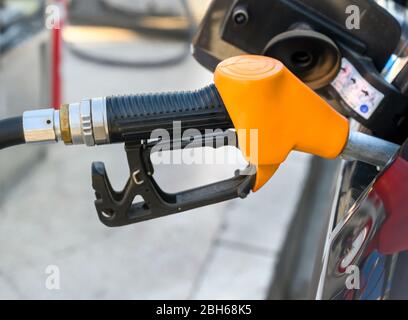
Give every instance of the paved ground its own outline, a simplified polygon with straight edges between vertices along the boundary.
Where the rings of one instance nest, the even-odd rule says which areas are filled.
[[[122,146],[110,146],[97,148],[50,146],[48,157],[31,172],[0,206],[0,298],[52,298],[103,298],[183,299],[214,298],[249,299],[264,298],[286,229],[302,186],[309,158],[300,154],[293,154],[266,188],[244,200],[238,200],[120,229],[108,229],[98,221],[93,204],[93,192],[90,179],[90,166],[92,161],[99,160],[106,162],[108,171],[116,187],[120,188],[126,180],[127,166]],[[66,80],[65,101],[76,101],[84,97],[136,92],[198,88],[211,82],[211,75],[190,58],[178,66],[157,70],[131,70],[102,67],[81,61],[65,52],[64,76]],[[194,166],[159,166],[158,173],[166,190],[180,189],[215,180],[233,172],[231,166],[215,165],[202,167]],[[115,54],[125,51],[154,57],[158,53],[177,51],[171,44],[142,45],[134,48],[105,47]],[[48,290],[45,285],[47,277],[46,268],[50,265],[58,266],[60,275],[60,290]]]

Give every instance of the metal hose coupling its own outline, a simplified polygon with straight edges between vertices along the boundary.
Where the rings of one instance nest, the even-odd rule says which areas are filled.
[[[60,110],[51,109],[42,109],[23,112],[23,123],[24,135],[26,143],[55,142],[62,141],[68,145],[77,145],[84,144],[88,146],[100,145],[109,143],[109,134],[106,107],[106,98],[96,98],[92,99],[85,99],[78,103],[62,105]]]

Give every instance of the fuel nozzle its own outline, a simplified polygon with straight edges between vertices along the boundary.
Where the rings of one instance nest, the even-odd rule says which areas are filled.
[[[95,162],[92,166],[92,183],[96,197],[95,204],[100,220],[108,226],[119,226],[148,220],[236,198],[245,198],[250,192],[259,190],[273,175],[292,150],[332,159],[339,157],[363,161],[382,168],[393,160],[399,149],[397,145],[362,133],[350,131],[349,121],[334,110],[331,106],[296,77],[280,62],[269,57],[248,55],[231,58],[221,63],[216,70],[213,84],[196,91],[120,96],[90,99],[85,99],[80,102],[61,106],[60,110],[46,109],[25,112],[22,117],[0,120],[0,149],[23,143],[54,142],[61,141],[68,145],[84,144],[90,146],[124,142],[131,175],[121,193],[113,190],[103,163]],[[164,150],[188,147],[218,147],[217,138],[226,145],[232,145],[231,140],[237,142],[249,165],[245,170],[237,170],[233,178],[179,193],[165,193],[154,179],[154,169],[149,155],[156,151],[158,146],[166,143]],[[153,134],[157,130],[168,135],[155,140]],[[225,132],[232,132],[235,139],[229,139]],[[142,198],[142,202],[133,203],[138,196]],[[192,129],[188,134],[186,141],[183,134]],[[180,126],[174,127],[176,121]]]
[[[90,146],[114,143],[138,143],[149,140],[156,129],[164,129],[173,137],[174,122],[180,122],[180,134],[189,129],[193,129],[200,134],[208,130],[257,130],[257,153],[253,155],[250,149],[255,146],[246,145],[245,136],[238,136],[239,147],[250,164],[257,167],[257,178],[254,189],[256,192],[270,178],[292,150],[304,152],[327,158],[341,157],[363,161],[383,168],[398,150],[399,146],[383,140],[360,133],[350,131],[349,121],[333,109],[320,97],[297,78],[279,61],[263,56],[246,55],[230,58],[218,65],[214,78],[216,83],[195,91],[106,97],[83,100],[79,103],[62,105],[60,110],[47,109],[24,112],[22,123],[25,143],[62,141],[68,145],[84,144]]]

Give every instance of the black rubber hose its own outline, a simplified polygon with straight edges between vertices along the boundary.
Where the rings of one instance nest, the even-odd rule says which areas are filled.
[[[115,67],[134,68],[162,68],[176,65],[182,62],[188,57],[190,56],[190,44],[197,28],[197,24],[192,11],[187,0],[180,0],[185,12],[185,16],[188,21],[189,25],[185,30],[175,29],[165,29],[143,26],[143,22],[138,25],[137,20],[143,21],[143,18],[148,18],[151,17],[142,12],[141,13],[129,12],[103,0],[99,0],[101,7],[114,17],[122,16],[135,19],[135,25],[129,28],[129,29],[141,34],[156,36],[168,39],[171,38],[181,38],[184,40],[185,44],[180,52],[172,56],[158,59],[126,60],[113,58],[107,55],[104,56],[96,55],[87,51],[82,49],[73,43],[65,42],[65,44],[72,54],[81,59],[91,62]]]
[[[8,147],[15,146],[20,144],[24,144],[25,142],[22,117],[16,117],[0,120],[0,150]]]
[[[111,143],[133,141],[147,139],[151,139],[151,133],[156,129],[166,129],[171,135],[173,132],[174,121],[180,121],[182,134],[186,129],[196,129],[203,133],[208,129],[217,129],[226,130],[234,127],[222,100],[215,86],[211,85],[202,89],[196,91],[124,96],[111,97],[107,98],[107,114]]]

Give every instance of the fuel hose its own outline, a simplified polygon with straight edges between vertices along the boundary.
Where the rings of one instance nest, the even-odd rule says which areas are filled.
[[[22,116],[16,117],[0,120],[0,149],[4,149],[8,147],[24,144],[25,141]]]

